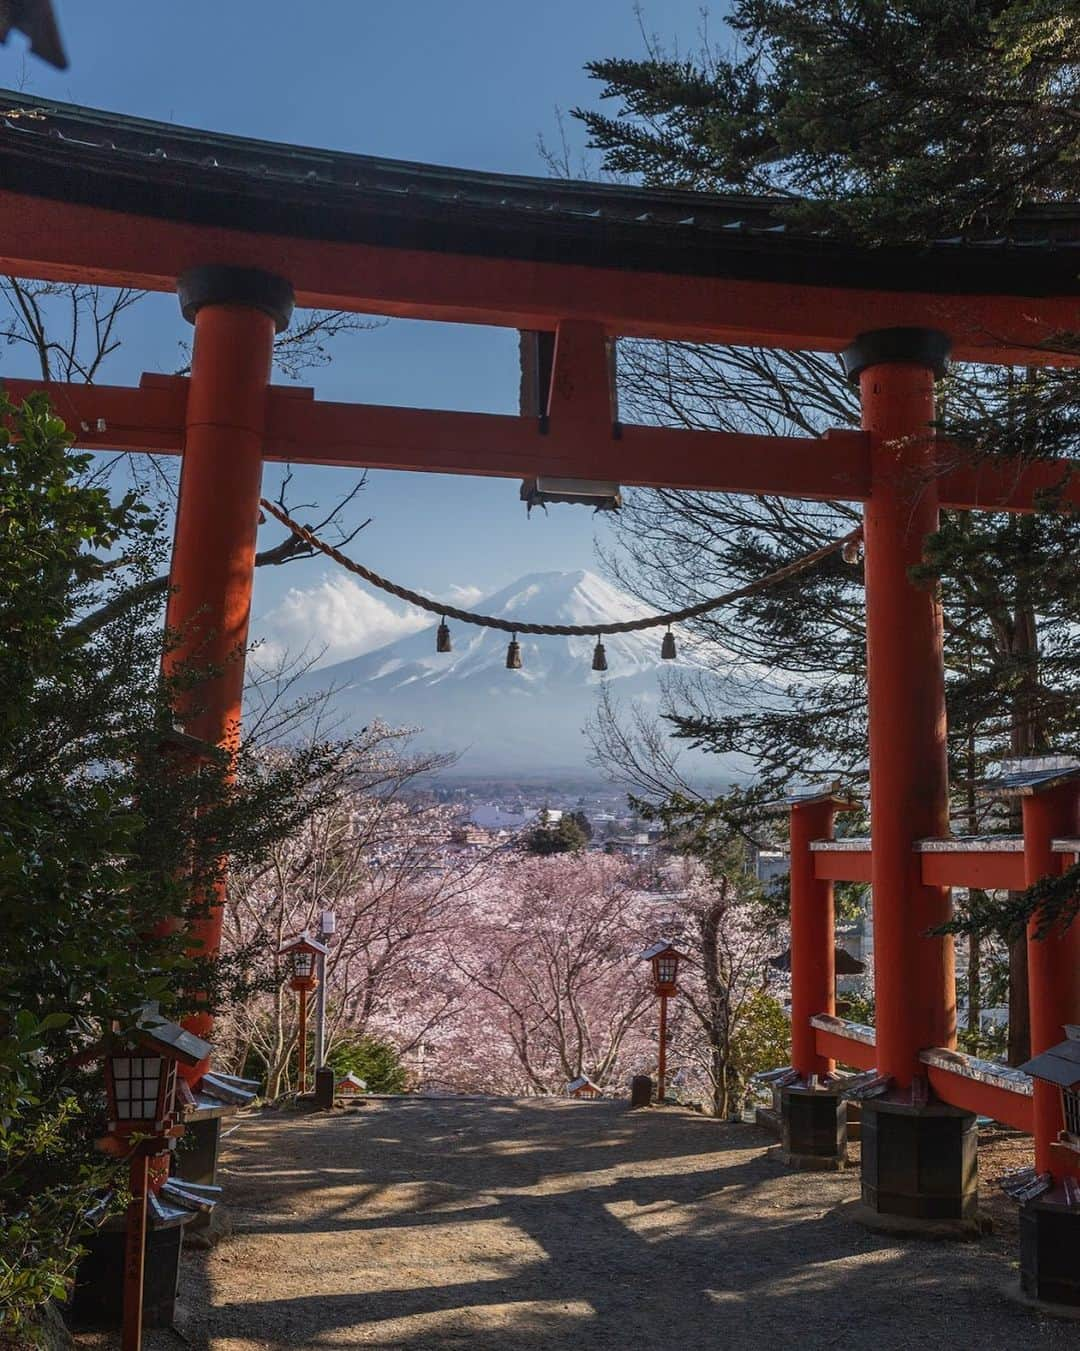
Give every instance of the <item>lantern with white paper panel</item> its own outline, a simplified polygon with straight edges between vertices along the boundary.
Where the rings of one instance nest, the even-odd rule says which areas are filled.
[[[177,1067],[179,1062],[192,1066],[209,1057],[212,1048],[206,1042],[153,1012],[147,1012],[129,1033],[114,1036],[104,1059],[109,1128],[114,1135],[165,1136],[172,1130],[177,1120]]]
[[[305,932],[285,943],[279,950],[279,956],[285,957],[290,978],[290,987],[296,991],[314,989],[317,983],[316,968],[316,958],[327,953],[326,944],[312,937]]]
[[[640,959],[650,961],[652,965],[654,992],[659,995],[670,995],[676,993],[677,980],[679,964],[685,955],[679,951],[667,940],[662,940],[650,946],[642,955]]]

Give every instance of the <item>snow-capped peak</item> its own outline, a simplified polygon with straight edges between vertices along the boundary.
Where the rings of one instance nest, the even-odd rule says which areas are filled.
[[[451,618],[447,620],[454,640],[451,654],[436,653],[433,625],[360,657],[324,669],[320,674],[329,683],[368,681],[395,686],[416,681],[431,684],[475,678],[479,673],[504,668],[509,634],[502,630],[471,625]],[[529,573],[477,603],[474,611],[503,620],[585,627],[635,619],[649,613],[634,600],[591,571],[578,571]],[[591,668],[596,635],[591,633],[579,636],[518,635],[524,664],[515,677],[527,682],[572,680],[576,683],[594,683],[601,678]],[[634,675],[660,666],[661,630],[605,636],[603,640],[611,680]]]
[[[296,686],[297,695],[331,689],[335,710],[359,726],[377,717],[391,724],[423,727],[425,743],[452,750],[468,750],[465,761],[472,770],[512,764],[530,770],[585,764],[589,750],[581,729],[595,712],[598,683],[609,680],[621,698],[658,711],[661,693],[660,672],[687,665],[702,667],[706,655],[699,643],[676,627],[679,658],[675,663],[661,660],[662,628],[603,637],[607,674],[592,671],[596,625],[630,620],[648,615],[647,608],[592,572],[580,570],[529,573],[472,605],[471,611],[509,621],[574,626],[589,630],[580,636],[518,634],[523,669],[506,669],[508,631],[475,626],[447,616],[453,651],[437,653],[434,618],[430,626],[363,655],[309,672]]]

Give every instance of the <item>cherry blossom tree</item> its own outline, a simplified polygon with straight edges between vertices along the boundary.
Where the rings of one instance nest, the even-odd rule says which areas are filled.
[[[644,941],[642,896],[634,870],[624,861],[593,852],[542,857],[508,854],[471,895],[467,913],[468,924],[447,947],[447,958],[461,980],[465,1010],[452,1036],[439,1040],[443,1072],[484,1091],[535,1094],[561,1092],[567,1082],[585,1073],[603,1087],[621,1083],[646,1054],[642,1031],[644,1014],[652,1000],[638,956]]]
[[[275,954],[290,935],[317,931],[320,911],[334,910],[338,927],[327,958],[327,1047],[339,1035],[391,1031],[399,1050],[406,1053],[459,1007],[455,988],[438,982],[432,954],[458,926],[470,887],[484,867],[484,859],[449,844],[452,822],[448,809],[426,800],[416,782],[446,761],[408,753],[408,734],[374,723],[360,739],[346,790],[335,803],[312,813],[301,830],[279,841],[268,860],[257,869],[238,872],[230,882],[225,938],[231,948],[262,947],[268,988],[234,1010],[229,1028],[232,1062],[239,1067],[253,1054],[265,1068],[268,1096],[277,1096],[288,1082],[289,1063],[296,1044],[295,998],[276,971]]]
[[[784,942],[737,847],[703,860],[687,856],[646,874],[626,860],[593,851],[538,857],[519,847],[483,851],[456,843],[453,811],[422,794],[416,780],[433,769],[432,759],[408,755],[406,735],[373,725],[360,742],[348,788],[333,805],[312,812],[302,828],[278,843],[265,865],[235,874],[230,884],[227,942],[237,950],[261,944],[269,976],[264,991],[234,1008],[229,1025],[232,1062],[239,1067],[253,1056],[263,1065],[270,1097],[287,1090],[297,1034],[295,1000],[272,958],[289,935],[316,929],[321,909],[334,909],[338,927],[327,961],[328,1041],[370,1033],[393,1042],[419,1091],[531,1095],[559,1093],[580,1074],[620,1092],[632,1074],[654,1071],[657,1057],[655,999],[641,952],[656,937],[671,937],[688,952],[670,1022],[671,1081],[724,1116],[741,1102],[750,1073],[782,1058],[787,1029],[771,991],[767,960]]]
[[[734,841],[726,849],[712,854],[708,865],[692,856],[678,859],[668,869],[668,883],[674,888],[668,910],[668,934],[688,955],[679,972],[679,997],[672,1002],[671,1044],[672,1081],[681,1087],[700,1090],[714,1115],[727,1117],[741,1108],[752,1073],[784,1063],[790,1033],[779,998],[784,993],[782,979],[767,963],[786,944],[786,929],[765,906],[761,887],[748,865],[746,851]]]

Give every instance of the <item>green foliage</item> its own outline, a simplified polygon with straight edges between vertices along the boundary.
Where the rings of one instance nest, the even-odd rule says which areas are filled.
[[[582,810],[578,809],[569,814],[569,818],[579,829],[586,843],[591,842],[594,836],[594,828],[586,813]]]
[[[111,1170],[93,1162],[78,1146],[83,1137],[78,1118],[81,1110],[75,1093],[67,1090],[50,1101],[43,1099],[44,1077],[34,1072],[53,1034],[63,1025],[60,1015],[38,1020],[24,1010],[7,1023],[6,1033],[0,1040],[0,1340],[32,1337],[35,1311],[48,1300],[65,1297],[81,1249],[79,1243],[82,1215],[98,1198]],[[53,1178],[54,1182],[30,1186],[27,1179]]]
[[[964,1028],[958,1031],[957,1040],[959,1049],[967,1054],[995,1060],[1005,1060],[1008,1050],[1008,1028],[1005,1024],[975,1031]]]
[[[209,747],[197,773],[186,772],[173,727],[172,705],[182,691],[196,708],[198,684],[209,672],[184,669],[164,680],[161,597],[146,585],[160,566],[166,548],[158,519],[130,493],[116,503],[89,478],[90,457],[71,453],[64,428],[40,395],[15,408],[0,394],[0,686],[0,979],[0,1329],[19,1328],[68,1281],[76,1257],[83,1213],[111,1173],[108,1164],[91,1165],[105,1115],[100,1076],[72,1064],[114,1022],[129,1026],[148,999],[175,1016],[194,1009],[218,1007],[248,986],[250,950],[220,964],[184,952],[183,922],[204,916],[227,857],[257,859],[278,832],[297,825],[330,784],[343,751],[327,744],[269,757],[246,745],[233,763]]]
[[[148,655],[131,625],[112,632],[113,650],[85,638],[74,625],[105,587],[115,560],[127,548],[135,567],[145,562],[156,523],[132,497],[114,505],[103,490],[77,485],[88,459],[68,453],[64,429],[39,396],[16,410],[0,398],[0,418],[15,431],[0,433],[0,675],[5,694],[0,712],[0,924],[5,934],[0,973],[0,1327],[21,1329],[37,1304],[61,1291],[76,1259],[79,1222],[89,1197],[86,1163],[95,1100],[93,1080],[66,1068],[66,1060],[108,1016],[126,1018],[145,997],[162,994],[169,945],[149,945],[144,956],[134,950],[142,916],[131,908],[143,877],[130,863],[137,852],[138,818],[132,808],[132,770],[118,765],[117,746],[147,725],[146,691],[133,687]],[[163,912],[150,905],[149,922]]]
[[[527,852],[535,855],[544,856],[572,852],[580,852],[585,846],[588,838],[579,823],[574,819],[574,815],[563,814],[558,821],[551,823],[544,812],[541,821],[524,836],[524,847]]]
[[[764,990],[752,992],[744,1004],[731,1038],[728,1063],[731,1072],[738,1082],[743,1093],[754,1074],[790,1063],[790,1022],[781,1004]]]
[[[391,1094],[404,1092],[408,1082],[408,1073],[394,1044],[386,1039],[370,1035],[347,1037],[336,1042],[327,1057],[327,1062],[337,1075],[352,1072],[365,1081],[369,1092]]]
[[[676,57],[654,48],[644,60],[611,59],[589,62],[588,69],[620,107],[618,116],[576,109],[608,170],[658,184],[760,193],[786,198],[788,215],[809,225],[835,227],[874,241],[930,238],[957,228],[998,226],[1026,202],[1054,197],[1078,172],[1077,106],[1080,17],[1058,0],[871,0],[838,6],[833,0],[735,0],[727,21],[735,38],[727,50],[709,49],[693,57]]]
[[[941,932],[957,934],[996,934],[1011,942],[1024,933],[1028,919],[1035,918],[1035,934],[1040,940],[1068,928],[1075,922],[1080,911],[1080,863],[1057,876],[1046,877],[1024,892],[1014,893],[999,891],[973,893],[978,899],[946,925],[942,926]]]
[[[845,994],[841,997],[845,1005],[844,1017],[853,1022],[869,1026],[875,1026],[876,1014],[874,995],[872,989],[864,991],[855,991]]]

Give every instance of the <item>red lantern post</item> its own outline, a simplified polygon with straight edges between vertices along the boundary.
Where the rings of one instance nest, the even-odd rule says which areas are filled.
[[[309,994],[317,987],[316,962],[317,957],[326,955],[328,949],[324,943],[312,938],[305,932],[282,946],[278,955],[287,957],[290,965],[290,988],[297,993],[298,1007],[298,1092],[302,1095],[306,1090],[307,1060],[307,1006]]]
[[[142,1340],[144,1273],[149,1195],[168,1177],[167,1157],[184,1129],[177,1119],[177,1065],[193,1066],[208,1058],[212,1049],[208,1043],[149,1010],[129,1032],[113,1035],[90,1055],[103,1056],[108,1113],[108,1135],[97,1143],[104,1152],[128,1157],[131,1198],[127,1209],[123,1277],[123,1314],[121,1351],[140,1351]]]
[[[657,1079],[657,1102],[664,1103],[666,1095],[666,1051],[667,1029],[667,998],[677,993],[678,964],[685,956],[666,940],[660,940],[641,953],[641,960],[651,961],[652,966],[654,991],[660,998],[659,1049]]]

